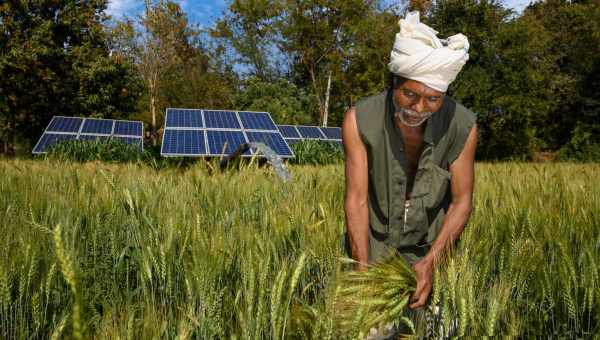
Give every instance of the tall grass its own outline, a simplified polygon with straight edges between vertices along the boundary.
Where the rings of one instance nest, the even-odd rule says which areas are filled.
[[[341,270],[343,219],[343,166],[291,167],[293,182],[283,184],[271,170],[250,164],[237,171],[213,173],[204,162],[182,169],[157,170],[136,164],[66,163],[51,160],[35,161],[0,161],[0,299],[0,338],[199,338],[276,339],[291,338],[340,339],[336,309],[343,282],[337,279]],[[512,334],[527,337],[542,335],[591,337],[600,333],[600,269],[600,165],[574,165],[478,164],[474,213],[459,244],[445,266],[437,271],[432,300],[441,310],[434,329],[439,333],[474,335]],[[417,332],[423,332],[424,325],[416,324]]]

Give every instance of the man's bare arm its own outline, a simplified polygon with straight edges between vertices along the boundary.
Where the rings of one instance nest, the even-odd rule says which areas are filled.
[[[457,159],[450,165],[452,200],[445,217],[439,234],[433,244],[427,255],[413,266],[417,279],[417,287],[411,299],[411,308],[419,308],[425,305],[432,288],[432,278],[433,268],[436,262],[441,258],[448,247],[452,246],[463,230],[470,216],[472,208],[472,199],[474,184],[474,165],[475,153],[477,142],[477,129],[475,125],[470,132],[464,147]]]
[[[442,256],[446,248],[452,246],[462,232],[470,216],[472,209],[472,200],[474,185],[474,162],[477,143],[477,129],[475,125],[470,132],[464,147],[457,159],[450,165],[449,170],[452,175],[451,180],[452,201],[443,222],[440,232],[427,255],[434,262]]]
[[[345,207],[346,226],[351,248],[352,258],[360,263],[358,270],[364,269],[368,259],[369,230],[368,209],[368,165],[366,149],[360,137],[356,121],[356,113],[354,107],[348,110],[345,116],[342,128],[342,133],[345,156],[345,174],[346,178]]]

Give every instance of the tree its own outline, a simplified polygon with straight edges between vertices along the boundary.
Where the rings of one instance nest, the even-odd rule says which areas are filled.
[[[315,107],[313,106],[314,100],[305,90],[298,88],[284,79],[280,79],[274,82],[265,82],[256,77],[247,80],[243,89],[236,98],[236,108],[242,110],[261,111],[265,111],[270,113],[276,124],[310,125],[314,114]]]
[[[282,37],[281,48],[293,62],[295,75],[303,83],[309,85],[317,101],[319,111],[318,124],[327,124],[329,111],[332,82],[339,78],[347,63],[354,41],[352,34],[354,32],[353,27],[363,20],[364,15],[374,10],[373,2],[360,0],[344,1],[325,0],[295,1],[291,0],[286,2],[286,6],[279,25]]]
[[[145,5],[145,12],[140,21],[144,29],[140,34],[139,43],[132,48],[135,52],[137,65],[141,76],[144,80],[148,93],[150,117],[150,131],[153,144],[157,145],[158,138],[157,131],[158,99],[159,101],[160,82],[164,75],[174,68],[182,59],[187,57],[193,52],[189,42],[195,32],[189,29],[186,15],[175,2],[159,0],[156,4],[146,0]]]
[[[575,145],[595,144],[600,152],[600,138],[597,133],[600,128],[600,78],[597,74],[600,70],[600,6],[598,2],[588,1],[578,1],[551,0],[543,2],[538,2],[529,6],[519,20],[535,23],[543,27],[550,37],[550,43],[545,52],[556,57],[556,74],[562,80],[553,94],[559,101],[552,109],[548,120],[537,122],[536,127],[546,141],[548,149],[555,150],[569,143],[575,143],[568,148],[579,148]]]
[[[102,116],[117,117],[128,115],[135,109],[134,104],[138,95],[135,77],[129,64],[110,57],[103,25],[105,18],[106,0],[99,0],[83,2],[73,1],[13,1],[0,3],[0,152],[14,153],[17,145],[22,144],[27,148],[38,138],[42,129],[54,115]]]
[[[276,41],[279,37],[280,33],[277,28],[276,23],[280,21],[283,8],[282,1],[272,0],[255,0],[251,1],[241,0],[235,0],[230,3],[228,13],[218,21],[212,32],[213,37],[226,40],[231,48],[237,52],[236,62],[244,67],[246,73],[263,81],[271,81],[285,74],[285,67],[282,63],[283,56],[277,50]]]
[[[554,94],[560,79],[556,77],[555,56],[547,53],[551,38],[538,23],[521,20],[515,20],[512,12],[495,1],[444,1],[433,4],[428,22],[438,31],[440,36],[445,37],[461,32],[466,35],[470,42],[469,60],[447,92],[477,113],[480,133],[478,151],[479,157],[500,158],[528,157],[540,142],[537,138],[533,122],[547,118],[551,109],[557,102]]]

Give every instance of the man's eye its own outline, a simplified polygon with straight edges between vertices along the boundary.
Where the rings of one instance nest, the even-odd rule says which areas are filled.
[[[414,97],[415,95],[415,93],[408,91],[404,91],[405,96],[410,97]]]
[[[439,99],[439,97],[430,97],[427,99],[431,102],[437,102]]]

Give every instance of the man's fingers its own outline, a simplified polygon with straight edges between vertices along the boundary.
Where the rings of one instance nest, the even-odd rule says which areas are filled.
[[[419,297],[419,298],[417,302],[414,303],[409,306],[412,310],[413,309],[419,308],[424,306],[427,299],[427,295],[423,294]]]
[[[421,295],[424,288],[424,286],[417,283],[417,286],[415,291],[411,297],[410,301],[413,302],[418,300]]]

